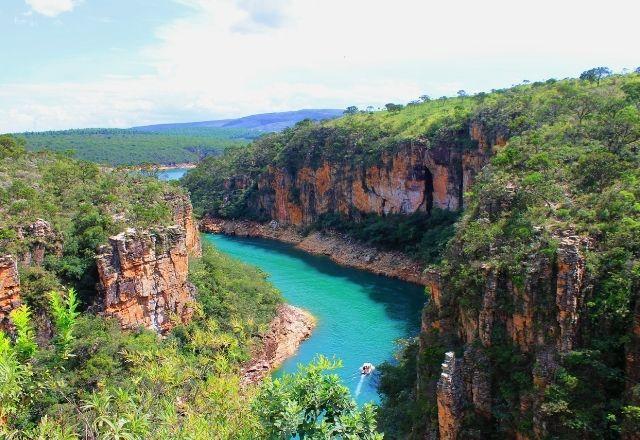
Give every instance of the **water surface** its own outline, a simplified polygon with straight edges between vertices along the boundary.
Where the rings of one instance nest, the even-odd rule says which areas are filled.
[[[423,287],[412,284],[337,265],[326,257],[310,255],[287,244],[265,239],[243,238],[206,234],[205,239],[215,244],[218,249],[242,261],[257,266],[269,274],[269,279],[282,293],[287,302],[310,311],[319,322],[311,338],[302,344],[298,353],[286,361],[276,374],[295,371],[297,364],[310,362],[318,352],[328,357],[341,358],[344,366],[338,372],[354,396],[360,387],[356,400],[360,403],[379,400],[376,388],[376,376],[369,377],[358,387],[359,379],[358,369],[365,361],[377,365],[384,361],[393,359],[397,339],[415,336],[419,330],[419,315],[425,300]]]
[[[162,170],[158,172],[158,177],[160,180],[164,180],[168,181],[173,180],[178,180],[184,176],[190,168],[171,168],[173,169]]]

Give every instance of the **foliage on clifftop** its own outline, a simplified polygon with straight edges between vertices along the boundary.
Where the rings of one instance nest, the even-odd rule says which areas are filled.
[[[43,269],[27,269],[27,278],[43,279],[50,273],[64,281],[76,284],[79,288],[92,290],[95,282],[93,278],[95,251],[98,245],[106,243],[109,236],[120,232],[127,227],[150,227],[170,224],[171,210],[164,198],[185,193],[179,187],[160,182],[156,179],[133,174],[123,170],[102,168],[95,164],[76,160],[62,155],[47,152],[35,153],[25,153],[24,143],[10,136],[0,136],[0,253],[18,256],[27,251],[30,239],[19,239],[20,232],[40,218],[49,223],[55,236],[47,238],[47,246],[58,247],[56,251],[48,252]],[[52,258],[56,252],[62,252],[61,258]]]
[[[510,141],[499,149],[467,197],[468,207],[446,252],[441,271],[445,281],[443,303],[448,305],[441,319],[454,318],[457,310],[473,313],[481,308],[488,267],[519,289],[537,260],[545,258],[555,259],[559,239],[566,233],[587,238],[591,244],[587,256],[586,280],[593,288],[586,293],[585,308],[581,312],[581,337],[572,351],[562,357],[561,365],[542,402],[543,419],[552,438],[618,438],[621,431],[636,432],[640,426],[639,390],[637,383],[630,395],[625,394],[625,347],[630,338],[635,304],[639,301],[640,277],[640,74],[604,78],[598,83],[585,80],[567,80],[544,85],[531,85],[488,96],[472,116],[490,132],[499,133]],[[533,359],[513,345],[508,336],[493,332],[491,349],[487,351],[492,366],[492,422],[487,425],[475,420],[465,420],[464,435],[487,437],[503,432],[529,432],[534,422],[520,411],[521,399],[534,389],[531,379]],[[423,360],[422,390],[427,381],[437,377],[444,347],[438,356]],[[495,313],[509,315],[516,306],[510,296],[497,292]],[[536,290],[537,302],[547,301],[553,309],[555,297],[543,298],[545,292]],[[425,428],[424,420],[416,420],[413,425]],[[437,346],[437,339],[428,336],[428,343]],[[437,423],[431,411],[431,426]],[[387,401],[393,402],[395,390]]]

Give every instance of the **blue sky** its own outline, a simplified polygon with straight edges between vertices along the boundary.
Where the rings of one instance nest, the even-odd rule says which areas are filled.
[[[3,60],[0,70],[0,132],[86,127],[125,127],[142,124],[213,119],[263,112],[315,107],[378,106],[388,102],[406,102],[424,93],[437,96],[454,94],[459,88],[473,92],[508,86],[522,81],[575,76],[587,68],[603,64],[618,70],[640,66],[636,20],[640,12],[637,0],[612,0],[593,8],[580,1],[451,0],[436,2],[418,0],[0,0],[0,50]]]

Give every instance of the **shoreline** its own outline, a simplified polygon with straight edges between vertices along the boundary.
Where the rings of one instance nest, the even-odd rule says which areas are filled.
[[[294,355],[298,350],[301,344],[310,337],[316,325],[316,319],[307,310],[285,303],[278,306],[275,316],[269,325],[269,329],[265,334],[261,335],[262,343],[257,351],[252,354],[251,360],[241,368],[241,384],[245,386],[258,383],[274,371],[286,360]]]
[[[328,256],[334,262],[346,267],[350,267],[424,286],[428,285],[428,279],[424,272],[424,265],[402,253],[397,251],[384,251],[357,241],[345,235],[334,232],[313,232],[305,237],[292,227],[279,225],[276,221],[261,223],[245,220],[231,220],[209,217],[205,217],[200,223],[200,232],[217,233],[234,236],[266,238],[292,244],[299,249],[312,254]]]

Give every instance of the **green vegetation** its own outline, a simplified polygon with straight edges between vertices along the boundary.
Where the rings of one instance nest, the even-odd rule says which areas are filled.
[[[273,417],[266,417],[259,399],[269,391],[240,386],[240,369],[255,348],[283,298],[260,271],[236,261],[207,246],[201,258],[191,262],[189,279],[197,288],[194,316],[190,323],[178,326],[163,337],[146,330],[124,331],[116,320],[93,315],[91,307],[95,300],[95,249],[110,236],[130,226],[149,228],[171,223],[167,198],[184,195],[180,187],[121,170],[102,170],[96,165],[47,152],[27,153],[22,142],[8,136],[1,136],[0,149],[0,254],[26,255],[32,243],[24,229],[39,217],[51,223],[53,237],[39,237],[47,248],[42,266],[22,264],[20,270],[22,305],[11,312],[12,333],[0,332],[0,438],[61,440],[87,438],[114,439],[271,439],[281,428],[274,424],[278,414],[292,414],[293,392],[316,382],[319,397],[327,397],[318,409],[325,417],[325,422],[318,421],[318,432],[333,432],[349,439],[365,434],[377,439],[373,409],[357,410],[346,389],[333,376],[324,374],[327,365],[322,362],[308,367],[308,375],[282,378],[281,400],[268,402]]]
[[[42,151],[71,152],[79,159],[111,165],[140,165],[148,163],[161,164],[194,163],[208,156],[221,154],[226,148],[243,145],[261,134],[257,131],[239,128],[175,128],[159,132],[144,131],[133,129],[87,129],[41,132],[28,132],[19,135],[26,140],[26,148],[31,151]]]
[[[255,404],[256,411],[266,428],[267,439],[337,439],[380,440],[384,437],[377,432],[374,407],[368,403],[360,411],[350,396],[349,389],[342,385],[339,376],[325,372],[341,367],[340,362],[330,360],[321,356],[307,366],[301,366],[296,374],[285,374],[282,378],[270,380],[268,379],[261,389]]]
[[[49,222],[56,236],[46,243],[50,248],[42,268],[25,268],[23,275],[26,281],[23,296],[39,302],[42,293],[60,287],[57,280],[77,287],[81,297],[93,292],[95,284],[95,252],[98,245],[106,243],[108,237],[130,227],[152,227],[170,224],[170,210],[165,198],[184,193],[179,187],[162,183],[153,178],[140,175],[134,175],[122,170],[103,170],[96,164],[74,160],[62,155],[47,153],[25,153],[21,142],[4,135],[0,140],[2,148],[0,154],[0,253],[21,256],[29,252],[29,248],[37,237],[18,239],[23,230],[40,218]]]
[[[640,159],[640,75],[617,76],[596,69],[584,74],[582,80],[551,81],[522,86],[484,96],[471,117],[491,133],[498,133],[509,138],[507,145],[500,148],[468,196],[468,208],[456,228],[457,233],[447,249],[442,265],[446,309],[440,320],[452,316],[457,308],[473,312],[480,308],[486,281],[483,272],[488,267],[502,279],[511,280],[518,287],[540,259],[554,257],[564,231],[590,239],[587,267],[589,280],[593,287],[585,299],[586,320],[581,325],[581,340],[561,361],[560,367],[545,393],[541,409],[547,428],[554,438],[617,438],[622,430],[637,431],[639,410],[625,399],[625,347],[628,342],[640,279]],[[531,378],[534,360],[514,346],[503,328],[494,330],[491,349],[486,351],[491,365],[494,424],[487,425],[477,419],[465,420],[464,435],[487,438],[501,431],[531,432],[532,426],[531,413],[520,413],[520,403],[535,390]],[[392,369],[386,376],[385,402],[392,402],[401,393],[409,393],[414,384],[404,384],[403,375]],[[382,423],[387,432],[399,432],[397,439],[436,425],[435,413],[431,413],[431,425],[423,419],[412,425],[403,418],[392,427]],[[421,359],[422,388],[438,377],[439,363]],[[516,306],[502,288],[498,288],[497,313],[509,314]],[[389,420],[396,408],[387,404],[382,409],[381,420]],[[539,310],[551,322],[556,322],[551,305],[556,299],[549,297],[549,311]],[[439,341],[436,335],[425,334],[425,345],[436,347]],[[420,396],[414,399],[417,408],[424,403]],[[546,293],[538,288],[539,304]]]
[[[448,240],[454,235],[454,223],[459,216],[454,212],[437,209],[433,209],[431,213],[419,212],[410,215],[392,214],[385,216],[370,214],[365,215],[357,222],[337,214],[324,214],[306,230],[333,230],[342,232],[370,245],[383,249],[401,251],[426,264],[431,264],[439,262]]]
[[[37,345],[29,307],[25,306],[13,312],[13,321],[18,330],[14,344],[0,331],[0,437],[23,439],[41,438],[56,439],[99,438],[136,439],[228,439],[289,438],[295,431],[303,438],[346,438],[379,439],[372,406],[359,411],[337,376],[324,373],[338,364],[322,359],[302,369],[300,373],[265,383],[261,389],[240,389],[239,366],[247,361],[256,336],[270,321],[281,298],[279,294],[258,270],[224,256],[211,247],[205,247],[203,258],[190,269],[190,279],[198,288],[198,302],[192,323],[176,327],[163,340],[150,331],[122,331],[116,321],[76,312],[77,303],[73,291],[63,295],[55,291],[48,295],[54,329],[54,345]]]
[[[412,143],[468,148],[474,146],[468,134],[471,123],[478,124],[488,138],[509,140],[496,153],[466,198],[466,212],[452,232],[451,219],[439,218],[440,214],[378,217],[361,214],[349,219],[332,213],[323,215],[311,228],[339,230],[377,246],[400,249],[436,264],[441,257],[445,242],[450,241],[439,268],[445,281],[445,319],[454,316],[457,309],[475,313],[481,307],[487,268],[519,288],[540,258],[554,258],[563,234],[582,236],[591,243],[587,258],[589,282],[594,286],[585,299],[585,315],[579,344],[563,358],[556,377],[544,398],[542,411],[545,423],[556,438],[614,438],[623,430],[637,425],[640,411],[625,395],[625,352],[640,284],[640,160],[640,75],[612,75],[608,68],[593,68],[577,79],[528,83],[508,89],[470,96],[462,90],[457,98],[425,99],[403,106],[392,104],[383,112],[363,112],[351,107],[342,118],[318,124],[306,121],[282,133],[261,138],[242,151],[230,150],[220,157],[210,158],[184,179],[199,212],[229,217],[259,218],[251,208],[261,190],[253,182],[272,165],[292,173],[304,166],[317,167],[324,161],[376,164],[384,151],[393,152]],[[533,392],[532,374],[534,359],[514,346],[505,329],[498,328],[492,336],[492,348],[486,353],[492,366],[493,424],[471,418],[465,421],[465,434],[488,437],[500,432],[529,432],[532,428],[531,413],[519,413],[521,400]],[[382,425],[392,438],[401,438],[436,425],[432,396],[412,396],[409,375],[388,366],[382,385],[387,394],[380,415]],[[438,376],[443,349],[423,354],[418,367],[405,360],[399,368],[418,369],[426,383]],[[422,413],[422,420],[410,410],[398,417],[399,396],[410,396]],[[497,313],[509,314],[516,306],[503,289],[498,289]],[[548,307],[541,311],[544,320],[555,322],[551,296]],[[442,347],[435,335],[424,335],[429,347]]]

